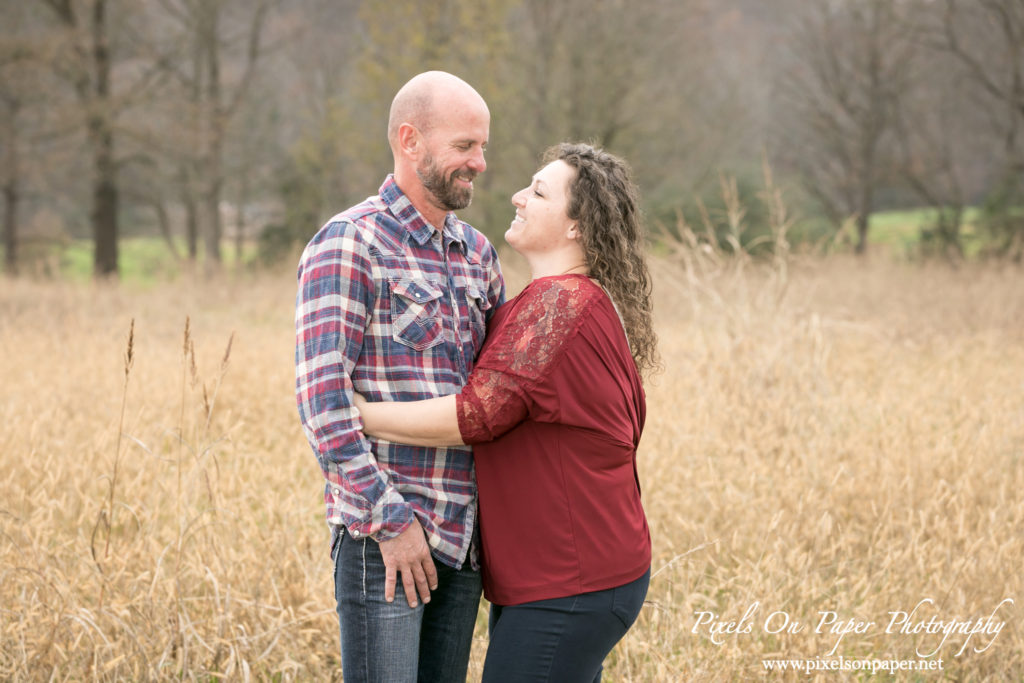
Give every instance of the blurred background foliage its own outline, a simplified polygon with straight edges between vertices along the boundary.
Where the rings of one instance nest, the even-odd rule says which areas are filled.
[[[565,139],[593,141],[630,160],[642,188],[649,224],[679,237],[680,224],[757,254],[777,248],[765,195],[767,167],[789,208],[788,249],[868,251],[868,245],[887,245],[912,258],[1021,260],[1024,248],[1024,5],[1015,0],[473,0],[367,2],[359,0],[31,0],[0,4],[0,142],[5,270],[10,274],[125,276],[288,264],[325,219],[376,191],[392,163],[385,138],[387,109],[398,86],[420,71],[443,68],[475,85],[493,113],[487,170],[464,217],[499,243],[512,214],[509,196],[527,181],[545,147]]]

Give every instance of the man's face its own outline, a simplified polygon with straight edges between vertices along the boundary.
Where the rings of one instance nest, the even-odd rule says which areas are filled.
[[[417,176],[434,201],[435,206],[446,211],[462,209],[470,205],[473,195],[473,179],[486,169],[485,153],[489,130],[489,115],[485,108],[467,108],[452,112],[445,121],[441,121],[428,133],[423,136],[426,149],[416,169]]]
[[[424,187],[433,196],[435,205],[447,211],[459,210],[470,206],[473,194],[472,180],[478,173],[467,166],[459,167],[449,171],[442,167],[436,158],[428,153],[416,169],[417,174]]]

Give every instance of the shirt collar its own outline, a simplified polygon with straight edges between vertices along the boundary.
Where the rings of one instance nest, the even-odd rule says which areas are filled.
[[[385,180],[379,191],[379,195],[403,227],[420,246],[425,245],[432,237],[435,229],[414,206],[395,181],[393,174],[389,174]],[[464,252],[467,252],[468,244],[462,222],[455,216],[454,212],[449,211],[446,215],[442,232],[445,244],[456,242],[462,246]]]

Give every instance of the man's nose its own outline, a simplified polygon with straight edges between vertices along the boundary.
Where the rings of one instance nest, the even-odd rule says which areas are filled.
[[[468,164],[468,165],[475,173],[483,173],[486,169],[486,162],[483,149],[481,148],[476,151]]]

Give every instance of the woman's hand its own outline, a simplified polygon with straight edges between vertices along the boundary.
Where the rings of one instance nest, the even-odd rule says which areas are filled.
[[[362,421],[364,434],[369,435],[374,435],[372,432],[372,425],[373,425],[371,404],[367,401],[365,397],[356,392],[353,392],[353,406],[359,411]]]

